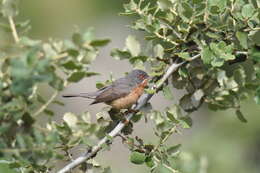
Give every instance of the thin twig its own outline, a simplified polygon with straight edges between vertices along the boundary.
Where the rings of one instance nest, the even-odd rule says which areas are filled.
[[[33,117],[35,117],[39,115],[40,115],[40,113],[46,109],[50,103],[53,103],[51,102],[55,99],[59,92],[57,91],[55,91],[48,101],[37,110],[33,115]]]
[[[125,123],[130,121],[134,114],[135,113],[131,113],[127,114],[124,120],[119,122],[115,128],[102,139],[99,141],[97,145],[96,145],[86,152],[81,156],[77,158],[73,161],[57,172],[59,173],[65,173],[87,160],[92,158],[101,150],[103,145],[108,141],[109,141],[120,133],[121,131],[127,124],[128,123]],[[187,62],[187,61],[184,62],[176,64],[172,64],[165,73],[161,80],[151,88],[158,91],[171,74],[175,71],[181,66]],[[151,98],[154,94],[143,94],[138,101],[137,104],[132,107],[133,110],[138,110],[144,106]],[[193,60],[201,56],[199,55],[196,55],[190,59]]]
[[[165,143],[168,139],[176,130],[176,126],[173,126],[169,131],[169,132],[159,143],[152,151],[151,153],[157,151],[161,145]]]
[[[176,170],[169,166],[164,163],[161,163],[161,162],[158,158],[154,156],[155,157],[153,157],[156,162],[159,163],[160,163],[166,168],[173,173],[178,173],[180,172]]]
[[[18,35],[17,32],[14,22],[12,16],[9,16],[8,19],[12,32],[15,42],[18,43],[19,41],[20,40]]]

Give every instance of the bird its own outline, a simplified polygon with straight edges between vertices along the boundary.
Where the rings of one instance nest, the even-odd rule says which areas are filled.
[[[62,96],[65,97],[79,97],[91,99],[95,100],[89,105],[91,105],[99,103],[104,103],[108,105],[112,106],[112,108],[116,110],[127,109],[131,109],[131,106],[137,102],[139,98],[143,93],[145,88],[148,84],[149,76],[145,71],[139,69],[135,69],[130,72],[124,77],[120,78],[116,80],[110,85],[101,88],[94,92],[83,93],[73,94],[66,94]]]

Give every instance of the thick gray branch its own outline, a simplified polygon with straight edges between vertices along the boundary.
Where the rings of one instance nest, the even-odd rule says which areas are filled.
[[[58,173],[65,173],[87,160],[95,156],[98,152],[98,151],[102,149],[103,144],[110,140],[111,136],[112,138],[118,135],[121,131],[121,130],[128,124],[124,122],[129,121],[130,121],[134,113],[130,113],[126,115],[126,121],[121,121],[108,135],[99,141],[97,145],[96,145],[89,151],[88,151],[81,156],[77,158],[60,170]],[[159,90],[157,89],[161,88],[165,81],[169,78],[171,74],[175,71],[181,66],[187,62],[188,61],[176,64],[172,64],[165,73],[162,78],[163,79],[160,79],[158,83],[153,86],[154,91],[155,90]],[[144,106],[151,98],[154,95],[152,94],[143,94],[138,101],[138,103],[132,107],[132,109],[137,110],[138,110]],[[191,58],[190,60],[193,60],[201,56],[198,54]]]

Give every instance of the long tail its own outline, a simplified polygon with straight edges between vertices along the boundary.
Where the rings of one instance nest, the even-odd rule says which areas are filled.
[[[61,96],[65,97],[69,97],[67,98],[72,97],[81,97],[85,98],[94,99],[96,98],[96,93],[81,93],[77,94],[66,94]]]

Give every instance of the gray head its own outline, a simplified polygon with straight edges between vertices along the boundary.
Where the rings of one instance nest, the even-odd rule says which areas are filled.
[[[148,74],[145,72],[141,70],[137,69],[132,71],[126,76],[129,78],[137,84],[138,84],[142,83],[145,79],[149,78]]]

